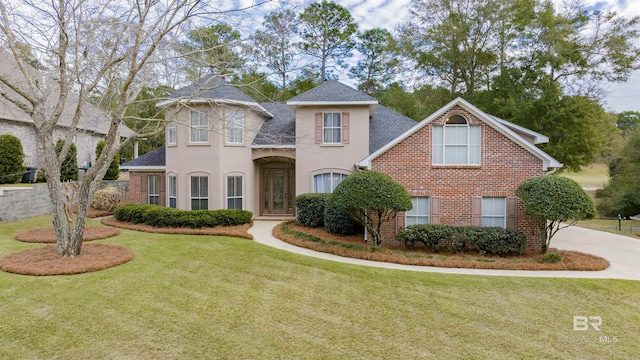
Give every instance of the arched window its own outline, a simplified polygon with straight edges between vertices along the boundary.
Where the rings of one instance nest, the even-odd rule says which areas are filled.
[[[480,165],[480,150],[481,130],[480,126],[470,126],[465,118],[460,115],[453,115],[446,120],[445,126],[433,126],[433,165]]]
[[[314,176],[314,193],[331,193],[340,182],[347,176],[346,174],[336,173],[331,172],[327,173],[319,174]]]

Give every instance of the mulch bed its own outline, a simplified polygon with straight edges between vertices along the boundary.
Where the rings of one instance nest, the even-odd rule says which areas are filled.
[[[39,276],[79,274],[101,270],[123,264],[133,259],[134,255],[130,250],[121,246],[101,244],[83,244],[80,255],[73,257],[64,257],[58,254],[56,245],[49,245],[40,248],[24,250],[19,252],[9,254],[0,259],[0,270],[11,273]]]
[[[424,249],[406,250],[400,246],[383,245],[379,248],[364,243],[362,234],[351,235],[347,236],[329,233],[323,228],[311,228],[303,226],[296,222],[290,222],[285,224],[291,230],[314,236],[327,242],[336,242],[344,244],[364,246],[364,250],[351,249],[341,246],[311,241],[299,238],[292,234],[287,234],[281,229],[282,225],[273,228],[273,235],[277,238],[293,245],[346,257],[385,262],[412,265],[458,268],[521,270],[604,270],[611,264],[605,259],[594,255],[568,250],[549,249],[549,251],[562,255],[564,261],[556,263],[541,263],[543,255],[539,254],[527,254],[520,256],[483,256],[477,253],[456,254],[452,253],[434,253]]]
[[[102,224],[119,228],[143,232],[167,234],[205,235],[226,236],[243,238],[251,240],[254,239],[252,235],[248,233],[248,229],[252,227],[252,223],[235,226],[222,226],[210,228],[183,228],[161,227],[155,227],[144,224],[135,224],[127,222],[122,222],[117,220],[112,216],[101,219]]]
[[[43,228],[37,228],[21,232],[15,235],[15,239],[19,241],[31,243],[56,243],[56,235],[53,227],[47,227]],[[120,231],[116,229],[108,227],[94,227],[86,226],[83,236],[83,241],[89,241],[110,238],[119,235]]]

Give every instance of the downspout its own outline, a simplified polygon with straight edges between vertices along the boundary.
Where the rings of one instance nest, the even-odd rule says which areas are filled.
[[[546,176],[554,174],[558,169],[559,168],[553,168],[553,170],[546,172],[545,175]]]

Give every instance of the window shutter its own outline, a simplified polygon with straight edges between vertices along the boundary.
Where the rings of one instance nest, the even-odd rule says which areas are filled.
[[[518,198],[507,198],[507,211],[506,228],[512,230],[517,230],[517,228]]]
[[[140,199],[140,203],[143,204],[148,204],[148,176],[147,174],[142,174],[141,177]]]
[[[162,175],[163,176],[159,176],[159,205],[162,206],[166,206],[166,176]]]
[[[404,211],[399,211],[396,215],[396,227],[395,229],[397,234],[400,229],[406,226],[405,222],[406,214]]]
[[[482,198],[480,197],[475,197],[473,198],[472,199],[472,226],[481,226],[482,224]]]
[[[350,118],[348,112],[343,112],[342,115],[342,143],[345,144],[349,144],[349,122]]]
[[[322,113],[316,113],[315,116],[315,143],[318,144],[322,143],[323,135],[323,122]]]
[[[430,204],[430,216],[429,223],[434,224],[440,224],[440,200],[442,200],[438,197],[431,197],[429,198]]]

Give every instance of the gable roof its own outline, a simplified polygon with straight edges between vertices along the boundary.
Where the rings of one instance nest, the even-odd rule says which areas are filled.
[[[237,86],[231,85],[222,78],[218,76],[212,75],[203,78],[187,86],[180,89],[169,95],[168,99],[158,102],[155,106],[166,106],[177,102],[182,103],[207,103],[214,102],[248,106],[269,117],[273,117],[273,115],[249,96],[237,88]]]
[[[375,108],[369,122],[369,154],[371,154],[411,128],[416,125],[416,121],[398,113],[390,109],[378,104]]]
[[[378,104],[378,100],[370,96],[339,82],[340,81],[331,80],[324,83],[290,99],[286,103],[291,106],[302,105],[373,105]]]
[[[165,169],[166,161],[165,146],[163,146],[136,158],[125,163],[120,166],[121,169],[132,170],[160,170]]]
[[[252,143],[252,148],[295,148],[295,142],[296,133],[295,122],[295,112],[285,103],[279,102],[270,102],[266,103],[260,103],[263,107],[273,114],[272,118],[265,120],[255,137]]]
[[[453,107],[459,106],[470,112],[482,121],[521,146],[543,161],[543,170],[550,168],[559,168],[564,165],[546,153],[505,125],[496,118],[490,115],[485,113],[462,98],[457,98],[452,101],[435,112],[431,115],[397,137],[362,160],[355,164],[359,167],[370,168],[372,160],[376,158],[386,151],[407,138]]]
[[[82,131],[87,131],[105,135],[108,133],[111,125],[111,117],[105,112],[87,101],[82,102],[82,113],[78,124],[76,128]],[[9,51],[0,48],[0,74],[24,91],[28,93],[29,86],[14,57]],[[7,120],[28,123],[33,123],[32,118],[28,114],[11,102],[0,96],[0,118]],[[67,97],[66,104],[59,120],[56,125],[62,127],[70,127],[78,102],[81,101],[79,96],[71,90]],[[47,84],[50,91],[48,98],[52,100],[46,105],[52,110],[55,105],[56,101],[60,93],[60,89],[56,80],[44,74],[39,73],[39,70],[30,67],[29,71]],[[123,123],[121,123],[118,130],[118,135],[122,137],[130,137],[136,134]],[[20,98],[17,94],[4,85],[2,90],[7,92],[10,96],[16,94],[14,98]]]

